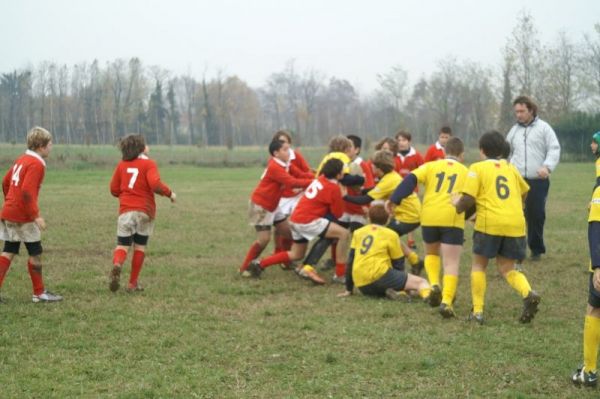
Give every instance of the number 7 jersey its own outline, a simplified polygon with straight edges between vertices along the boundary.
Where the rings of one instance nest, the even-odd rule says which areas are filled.
[[[525,235],[525,220],[523,210],[522,196],[529,191],[529,187],[515,167],[504,160],[489,159],[471,164],[462,189],[463,193],[472,196],[476,201],[476,219],[475,230],[484,233],[491,235],[510,237],[521,237]]]
[[[117,165],[110,183],[110,190],[112,195],[119,198],[120,205],[119,214],[131,211],[140,211],[146,213],[153,219],[155,218],[156,208],[154,196],[155,193],[164,196],[171,197],[171,189],[161,181],[157,166],[155,162],[142,154],[138,158],[128,161],[122,161]]]

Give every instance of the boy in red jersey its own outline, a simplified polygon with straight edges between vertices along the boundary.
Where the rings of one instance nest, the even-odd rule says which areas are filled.
[[[303,189],[299,188],[285,187],[281,196],[275,217],[276,220],[282,220],[290,216],[302,194]],[[289,163],[294,165],[296,168],[305,173],[312,173],[309,165],[301,153],[296,149],[291,149],[292,141],[291,134],[284,130],[279,130],[273,137],[273,141],[279,140],[285,142],[290,146],[289,153]],[[274,237],[275,252],[282,252],[290,249],[293,241],[285,236],[278,234],[276,229]]]
[[[254,190],[251,196],[249,212],[250,224],[254,226],[257,234],[257,238],[248,251],[239,271],[245,278],[251,275],[246,271],[251,261],[259,256],[270,241],[271,229],[272,225],[282,235],[287,238],[291,238],[290,228],[286,218],[276,219],[276,211],[283,192],[286,187],[299,188],[304,188],[311,184],[314,176],[309,172],[302,172],[294,165],[289,163],[290,152],[288,143],[277,140],[271,142],[269,146],[270,159],[258,185]]]
[[[0,239],[4,241],[4,248],[0,256],[0,287],[15,255],[19,253],[20,243],[24,242],[29,255],[27,265],[33,287],[32,301],[36,303],[41,302],[54,302],[62,300],[62,296],[53,294],[45,289],[42,276],[42,267],[41,256],[43,251],[41,243],[41,231],[47,227],[38,207],[38,197],[40,188],[44,178],[46,165],[44,159],[48,157],[52,147],[52,136],[48,131],[40,127],[35,127],[27,133],[27,144],[28,150],[16,160],[14,164],[3,178],[2,185],[5,200],[0,217]]]
[[[433,161],[445,158],[445,153],[444,148],[448,140],[452,135],[452,131],[450,127],[445,126],[440,129],[438,139],[435,143],[430,146],[426,153],[424,161],[427,162]]]
[[[122,161],[117,165],[110,183],[110,191],[113,196],[119,198],[120,205],[117,232],[117,244],[113,256],[113,267],[110,274],[109,289],[113,292],[118,290],[121,271],[132,243],[134,244],[134,251],[131,264],[132,268],[127,290],[131,292],[144,290],[138,282],[138,277],[143,265],[148,240],[153,231],[156,208],[154,196],[155,193],[169,198],[174,203],[177,195],[161,181],[156,163],[147,156],[148,148],[142,135],[131,134],[121,139],[119,145],[122,155]]]
[[[255,260],[250,263],[249,270],[253,277],[259,277],[264,268],[276,264],[302,259],[306,252],[308,241],[318,237],[324,237],[338,240],[337,250],[337,262],[345,264],[347,252],[349,232],[340,225],[325,218],[328,213],[337,219],[342,216],[344,208],[342,197],[342,191],[346,191],[338,184],[344,175],[343,170],[344,164],[340,159],[332,158],[325,162],[321,169],[321,175],[311,183],[298,203],[291,216],[290,221],[294,243],[290,251],[275,254],[260,261]],[[312,266],[306,265],[300,270],[300,275],[307,278],[318,284],[326,283],[316,272]]]

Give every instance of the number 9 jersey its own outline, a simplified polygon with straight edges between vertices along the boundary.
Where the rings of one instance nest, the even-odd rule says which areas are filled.
[[[351,249],[354,249],[354,259],[352,267],[352,278],[356,287],[362,287],[380,279],[392,266],[392,259],[399,259],[404,256],[397,233],[386,227],[374,224],[369,224],[355,231],[352,236]]]
[[[145,155],[141,154],[138,158],[128,161],[122,161],[117,165],[110,184],[110,191],[112,195],[119,198],[120,205],[119,214],[131,211],[140,211],[145,213],[153,219],[155,218],[156,208],[154,193],[165,196],[171,197],[171,189],[161,181],[156,163]]]
[[[529,187],[516,168],[504,160],[489,159],[472,164],[469,169],[461,192],[471,196],[476,199],[476,219],[475,230],[486,234],[507,237],[521,237],[525,235],[525,223],[522,196],[529,191]]]

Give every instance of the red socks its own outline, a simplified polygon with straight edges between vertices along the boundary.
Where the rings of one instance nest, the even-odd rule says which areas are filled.
[[[244,260],[242,265],[239,270],[243,272],[247,269],[250,262],[258,257],[261,253],[263,249],[258,242],[254,242],[250,248]]]
[[[33,287],[33,295],[41,295],[44,291],[44,287],[42,275],[41,270],[41,264],[37,270],[33,263],[29,259],[27,264],[28,268]]]
[[[281,263],[285,264],[290,262],[290,259],[289,254],[286,250],[286,252],[282,252],[276,253],[272,255],[261,260],[260,263],[261,268],[266,268],[266,267]]]
[[[115,249],[113,256],[113,265],[118,266],[122,266],[127,256],[127,251],[123,249],[117,248],[119,249]]]
[[[145,252],[137,250],[135,250],[133,254],[132,261],[132,265],[131,263],[132,268],[129,282],[129,286],[132,287],[136,286],[137,284],[138,277],[142,268],[145,256]]]
[[[11,260],[3,256],[0,256],[0,287],[1,287],[6,274],[10,266],[11,262]]]
[[[335,268],[335,274],[337,277],[341,277],[345,276],[346,267],[345,263],[336,263]]]

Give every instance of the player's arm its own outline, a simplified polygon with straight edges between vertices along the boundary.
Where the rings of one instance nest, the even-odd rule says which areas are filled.
[[[365,181],[364,177],[356,175],[351,175],[347,173],[345,173],[340,181],[341,184],[345,186],[361,186],[363,185]]]
[[[171,189],[165,184],[161,181],[159,173],[158,168],[153,161],[146,173],[146,178],[148,185],[153,192],[162,196],[166,197],[171,198],[173,193]]]
[[[374,199],[374,198],[367,194],[363,194],[363,195],[356,196],[346,195],[343,197],[343,200],[353,204],[362,205],[367,205],[371,203]]]
[[[2,186],[4,197],[6,197],[8,193],[10,187],[12,175],[13,167],[12,167],[8,169],[8,170],[2,181]]]
[[[121,183],[120,169],[117,165],[113,174],[110,184],[110,190],[111,194],[115,197],[119,197],[121,193],[120,185]]]
[[[24,206],[24,213],[32,220],[39,218],[38,197],[38,192],[44,176],[44,166],[39,163],[30,165],[23,179],[21,189],[21,200]]]
[[[282,185],[287,186],[294,188],[305,188],[312,183],[313,179],[311,178],[296,178],[287,172],[284,168],[278,166],[276,167],[270,167],[267,169],[267,173],[271,179],[278,183]]]
[[[336,219],[340,219],[344,212],[344,204],[340,187],[336,186],[332,191],[331,197],[330,212]]]
[[[458,214],[462,213],[473,207],[474,209],[476,203],[475,198],[468,194],[464,193],[462,195],[457,193],[456,195],[452,197],[452,203],[455,207]]]
[[[400,185],[398,185],[392,194],[389,201],[396,205],[400,204],[402,200],[412,194],[417,185],[418,181],[417,176],[413,173],[409,173],[403,180]]]
[[[293,164],[290,164],[289,173],[291,176],[302,179],[314,179],[314,174],[308,170],[303,170],[297,167]]]
[[[310,172],[312,173],[310,166],[306,160],[301,153],[297,150],[295,150],[297,163],[298,163],[298,167],[301,171],[306,172]]]
[[[433,145],[429,147],[426,153],[424,160],[425,164],[427,162],[433,161],[435,158],[434,153],[435,149],[435,145]]]

